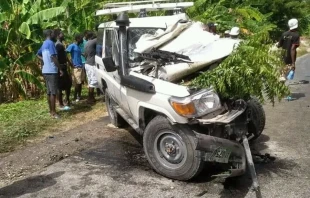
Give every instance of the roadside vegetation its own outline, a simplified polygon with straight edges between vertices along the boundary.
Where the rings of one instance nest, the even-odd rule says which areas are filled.
[[[53,130],[58,132],[71,129],[85,123],[103,116],[105,111],[105,107],[102,102],[102,98],[96,98],[99,100],[95,105],[91,106],[82,101],[79,103],[73,105],[71,111],[60,111],[61,119],[51,119],[48,109],[46,99],[42,97],[38,99],[31,99],[12,103],[0,104],[0,153],[12,151],[17,146],[27,142],[25,140],[31,139],[38,135],[50,135],[49,131]],[[83,89],[83,94],[86,95],[87,90]]]
[[[48,114],[44,94],[44,84],[41,73],[41,66],[35,55],[43,40],[42,35],[43,30],[49,28],[60,28],[66,33],[66,43],[71,42],[74,34],[86,30],[94,30],[97,23],[109,20],[113,20],[116,16],[95,17],[95,10],[101,7],[108,1],[102,0],[95,1],[91,0],[1,0],[0,15],[0,152],[5,152],[13,149],[15,145],[52,127],[57,125],[64,120],[73,120],[78,112],[86,111],[89,107],[77,105],[75,109],[62,114],[63,120],[51,120]],[[207,23],[212,21],[219,24],[218,31],[223,32],[234,26],[241,27],[241,37],[246,40],[234,54],[223,62],[219,68],[210,73],[201,75],[193,82],[195,86],[206,87],[213,85],[224,97],[247,97],[251,95],[258,96],[263,102],[265,93],[268,100],[274,102],[276,98],[282,98],[289,90],[277,81],[280,67],[278,53],[267,53],[270,46],[277,41],[283,31],[287,30],[287,21],[291,18],[297,18],[300,22],[299,32],[305,37],[310,36],[310,0],[259,0],[255,1],[247,0],[194,0],[195,5],[187,10],[187,14],[193,19]],[[299,55],[307,52],[307,48],[302,48]],[[163,12],[157,12],[152,15],[163,15]],[[92,108],[102,108],[101,103]],[[112,0],[117,3],[120,0]]]

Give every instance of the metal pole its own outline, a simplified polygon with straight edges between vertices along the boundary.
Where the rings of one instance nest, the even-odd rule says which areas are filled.
[[[262,198],[262,197],[258,180],[256,173],[252,156],[251,151],[250,149],[248,140],[246,136],[244,136],[243,139],[243,144],[245,151],[248,164],[248,166],[251,176],[253,184],[254,192],[255,190],[256,196],[258,198]]]
[[[116,22],[115,20],[117,26],[119,26],[119,41],[120,65],[120,75],[124,76],[128,75],[128,59],[127,40],[127,26],[129,26],[130,20],[129,22],[129,18],[126,12],[123,12],[117,17]]]

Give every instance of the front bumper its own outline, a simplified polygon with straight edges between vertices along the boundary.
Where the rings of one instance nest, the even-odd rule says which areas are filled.
[[[229,173],[224,176],[231,177],[237,176],[245,174],[246,169],[246,156],[244,148],[239,142],[227,139],[204,134],[196,133],[197,142],[196,146],[196,150],[202,151],[203,155],[201,156],[205,162],[215,162],[229,165]],[[247,132],[247,126],[249,115],[247,110],[246,112],[246,103],[242,100],[239,107],[226,113],[215,117],[210,119],[202,119],[198,120],[200,124],[205,125],[223,125],[225,130],[226,135],[230,136],[234,135],[237,139],[241,139]]]
[[[209,162],[214,162],[226,164],[231,164],[227,177],[233,177],[245,174],[246,168],[246,158],[245,151],[243,147],[240,143],[233,141],[204,134],[196,133],[197,142],[196,146],[196,150],[202,151],[202,157],[204,161]]]

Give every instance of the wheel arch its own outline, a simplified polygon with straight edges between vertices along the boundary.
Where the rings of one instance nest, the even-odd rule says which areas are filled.
[[[144,131],[149,122],[154,118],[159,115],[163,116],[168,119],[171,124],[174,124],[176,121],[170,116],[165,114],[165,111],[161,111],[157,109],[152,108],[144,106],[139,106],[139,112],[138,110],[139,116],[139,128],[140,128]]]

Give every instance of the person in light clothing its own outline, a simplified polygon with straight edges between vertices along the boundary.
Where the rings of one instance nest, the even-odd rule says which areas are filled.
[[[55,46],[56,36],[54,31],[49,29],[44,31],[44,36],[45,34],[46,39],[41,47],[37,53],[37,57],[43,61],[42,73],[46,82],[47,92],[47,100],[48,102],[50,115],[54,118],[59,118],[59,116],[56,112],[56,98],[58,87],[58,82],[59,76],[63,76],[63,71],[62,71],[57,58],[57,52]]]
[[[85,46],[85,58],[86,56],[85,68],[88,81],[88,86],[89,90],[88,95],[88,101],[89,103],[93,103],[95,102],[95,98],[94,91],[96,87],[97,89],[98,84],[97,79],[95,73],[95,63],[96,49],[97,39],[94,33],[90,32],[87,34],[88,41]]]
[[[238,39],[240,32],[240,28],[238,27],[234,27],[230,30],[229,34],[232,39]]]

